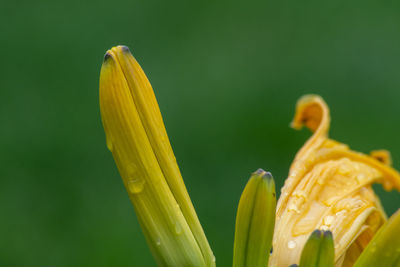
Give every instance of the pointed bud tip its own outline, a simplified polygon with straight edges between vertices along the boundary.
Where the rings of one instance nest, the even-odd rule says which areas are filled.
[[[119,46],[121,50],[125,53],[131,53],[129,47],[124,45],[121,45]]]
[[[253,173],[252,175],[262,176],[260,177],[268,179],[273,179],[273,177],[271,173],[263,170],[263,169],[260,168],[254,172]]]
[[[263,178],[268,179],[268,180],[273,179],[273,177],[271,173],[270,172],[266,172],[263,174]]]
[[[253,171],[253,175],[261,175],[266,172],[262,169],[261,168],[257,169],[254,173]]]
[[[331,231],[327,230],[328,231],[323,231],[323,234],[325,238],[333,239],[333,236]]]
[[[103,62],[105,62],[109,61],[110,57],[111,59],[112,57],[109,51],[107,51],[104,56],[104,58]]]
[[[313,237],[320,238],[322,235],[322,231],[318,229],[316,230],[314,230],[311,235]]]

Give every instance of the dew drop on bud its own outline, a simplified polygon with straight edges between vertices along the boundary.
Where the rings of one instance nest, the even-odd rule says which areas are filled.
[[[290,249],[294,249],[297,245],[298,244],[294,241],[292,240],[288,242],[288,248]]]
[[[182,229],[181,225],[177,222],[176,224],[175,222],[175,233],[179,235],[180,233],[181,235]]]
[[[129,180],[127,184],[128,186],[129,191],[133,194],[136,194],[142,192],[144,187],[145,181],[146,180],[140,179],[136,179],[132,180]]]
[[[377,248],[377,246],[375,242],[374,241],[371,245],[370,250],[371,253],[375,253]]]
[[[111,138],[106,138],[106,144],[108,149],[112,152],[113,150],[113,144]]]

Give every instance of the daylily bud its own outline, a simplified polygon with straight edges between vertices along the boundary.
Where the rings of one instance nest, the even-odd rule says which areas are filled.
[[[400,267],[400,240],[399,236],[400,230],[400,210],[398,210],[379,230],[357,260],[354,267],[381,266],[390,267]]]
[[[347,146],[328,138],[328,133],[330,121],[329,109],[320,96],[308,95],[303,97],[298,101],[295,115],[292,125],[296,130],[305,125],[315,133],[298,152],[291,166],[288,177],[283,188],[278,202],[273,246],[274,252],[270,260],[270,266],[286,266],[299,262],[302,249],[310,233],[316,229],[331,231],[334,237],[335,255],[335,266],[351,266],[379,228],[386,220],[386,216],[378,198],[374,193],[371,186],[375,182],[382,183],[386,190],[394,188],[400,190],[400,174],[390,167],[390,158],[388,152],[382,151],[376,151],[370,156],[350,150]]]
[[[325,231],[315,230],[310,236],[305,244],[301,254],[300,264],[299,267],[334,267],[334,247],[332,233],[329,231]]]
[[[151,250],[159,265],[166,266],[215,266],[215,259],[209,246],[185,187],[168,138],[154,93],[148,79],[126,46],[117,46],[107,51],[101,71],[100,82],[100,109],[108,147],[112,153],[124,184],[135,209],[138,219]]]
[[[236,219],[233,264],[234,267],[259,267],[267,266],[270,252],[273,234],[275,219],[276,198],[275,193],[275,185],[272,175],[260,169],[252,174],[241,196],[238,208]]]

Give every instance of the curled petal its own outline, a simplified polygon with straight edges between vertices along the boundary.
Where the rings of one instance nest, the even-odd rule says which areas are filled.
[[[275,229],[273,246],[276,252],[272,256],[270,266],[286,266],[290,264],[299,262],[301,250],[309,235],[314,229],[330,230],[335,238],[335,257],[336,267],[345,262],[353,262],[371,239],[374,234],[385,221],[386,217],[379,200],[372,190],[371,185],[377,182],[383,184],[384,188],[388,190],[393,188],[400,189],[400,176],[398,172],[390,167],[390,155],[384,151],[374,151],[370,156],[350,150],[348,146],[328,138],[330,119],[328,107],[321,97],[314,95],[308,95],[303,97],[298,101],[292,126],[297,130],[305,125],[313,132],[312,136],[298,152],[291,166],[288,177],[282,190],[277,206],[277,219]]]

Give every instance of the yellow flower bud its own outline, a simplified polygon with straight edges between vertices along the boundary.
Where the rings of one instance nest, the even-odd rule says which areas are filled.
[[[304,125],[314,132],[313,136],[307,141],[297,154],[291,166],[288,177],[282,190],[277,206],[275,229],[273,245],[274,251],[270,259],[270,266],[288,266],[294,263],[299,263],[302,248],[310,235],[315,229],[332,232],[334,240],[335,254],[335,266],[351,266],[379,228],[386,220],[386,216],[378,198],[373,191],[371,185],[377,182],[382,184],[387,191],[393,188],[400,190],[400,174],[390,167],[390,157],[387,151],[374,151],[370,156],[350,150],[348,146],[327,138],[330,122],[329,109],[320,96],[308,95],[303,97],[298,101],[295,116],[291,126],[298,130]]]
[[[151,250],[159,265],[166,266],[215,266],[215,258],[210,248],[185,187],[168,138],[154,93],[148,80],[140,66],[125,46],[117,46],[107,51],[101,71],[100,82],[100,109],[108,147],[112,153],[124,184],[135,209],[138,219]]]

